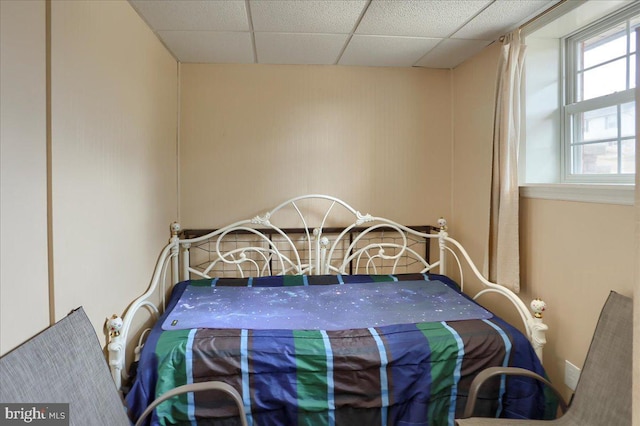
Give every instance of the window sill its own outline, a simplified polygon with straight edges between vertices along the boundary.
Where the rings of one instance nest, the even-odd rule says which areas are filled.
[[[621,184],[617,185],[566,184],[526,184],[520,186],[520,197],[527,198],[557,200],[607,204],[628,205],[634,205],[635,195],[635,188],[633,184],[625,185]]]

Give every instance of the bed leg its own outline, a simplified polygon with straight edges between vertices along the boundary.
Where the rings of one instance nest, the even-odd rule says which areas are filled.
[[[182,274],[181,281],[189,280],[189,273],[190,257],[189,259],[190,254],[189,249],[190,251],[191,243],[183,243],[182,246],[182,258],[181,262],[182,268]]]
[[[122,381],[122,370],[124,362],[124,348],[122,338],[122,336],[114,336],[108,345],[109,359],[109,365],[113,379],[116,385],[116,387],[120,392]]]

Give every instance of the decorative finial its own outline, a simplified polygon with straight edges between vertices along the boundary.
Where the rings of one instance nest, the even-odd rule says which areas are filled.
[[[533,300],[532,299],[530,306],[534,313],[534,317],[537,318],[542,318],[542,314],[545,310],[546,308],[546,303],[542,300],[537,298]]]
[[[437,222],[438,225],[441,231],[446,231],[447,229],[447,220],[442,217],[440,217]]]
[[[108,332],[110,337],[116,337],[120,335],[120,331],[123,327],[123,323],[122,318],[115,314],[113,314],[111,318],[107,319],[107,324],[106,322],[107,330]]]
[[[177,236],[178,234],[181,230],[181,225],[177,222],[173,222],[170,227],[172,236]]]

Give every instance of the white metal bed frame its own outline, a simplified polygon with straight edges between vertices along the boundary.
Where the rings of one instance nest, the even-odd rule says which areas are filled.
[[[107,327],[111,330],[108,348],[109,365],[118,390],[128,374],[125,368],[126,347],[134,316],[145,307],[157,321],[164,306],[159,307],[151,300],[158,290],[164,297],[167,271],[171,270],[171,285],[192,278],[212,278],[209,274],[220,264],[232,265],[241,277],[292,274],[320,275],[325,274],[347,274],[351,268],[354,273],[377,274],[381,265],[386,265],[385,273],[396,274],[400,259],[411,257],[419,264],[419,273],[434,271],[447,275],[447,253],[455,259],[460,275],[460,286],[465,289],[460,258],[464,259],[474,275],[485,287],[474,296],[474,300],[486,293],[496,293],[505,297],[514,305],[522,320],[528,338],[541,361],[547,326],[541,319],[546,305],[539,298],[531,302],[532,313],[517,295],[507,288],[484,278],[460,243],[448,235],[446,220],[438,219],[438,233],[420,232],[388,219],[360,213],[342,200],[331,196],[312,194],[297,197],[286,201],[263,215],[240,221],[198,237],[180,238],[181,226],[177,223],[171,224],[171,238],[160,254],[148,290],[132,302],[121,319],[116,317],[115,327]],[[190,262],[190,246],[209,240],[213,249],[213,257],[205,268],[193,268]],[[427,244],[434,239],[438,240],[438,258],[431,263],[408,244],[409,238],[424,238]],[[256,242],[229,248],[227,241],[236,232],[250,233]],[[285,224],[292,220],[302,223],[302,241],[292,239],[285,231]],[[349,223],[337,234],[327,235],[323,232],[329,225],[334,216],[340,221]],[[397,234],[395,241],[375,240],[381,232]],[[346,238],[356,228],[360,228],[357,236]],[[321,222],[314,226],[309,222],[314,219]],[[279,242],[273,241],[273,234],[278,237]],[[136,352],[140,349],[141,336]],[[321,216],[313,215],[324,211]]]

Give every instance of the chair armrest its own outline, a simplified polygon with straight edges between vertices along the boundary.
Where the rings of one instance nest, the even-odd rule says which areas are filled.
[[[514,367],[489,367],[478,374],[472,382],[469,389],[469,393],[463,416],[463,418],[468,418],[472,416],[475,406],[479,389],[484,383],[488,379],[497,375],[515,375],[533,378],[543,383],[549,387],[558,398],[558,402],[562,413],[564,414],[567,410],[567,405],[559,391],[546,379],[538,374],[526,369]]]
[[[135,426],[140,426],[148,415],[152,412],[155,407],[166,400],[175,396],[190,392],[198,392],[208,390],[218,390],[228,394],[233,398],[236,403],[239,410],[240,420],[242,426],[247,426],[246,416],[242,399],[240,395],[235,388],[223,382],[217,381],[208,381],[183,385],[170,390],[165,393],[153,401],[145,410],[135,424]]]

